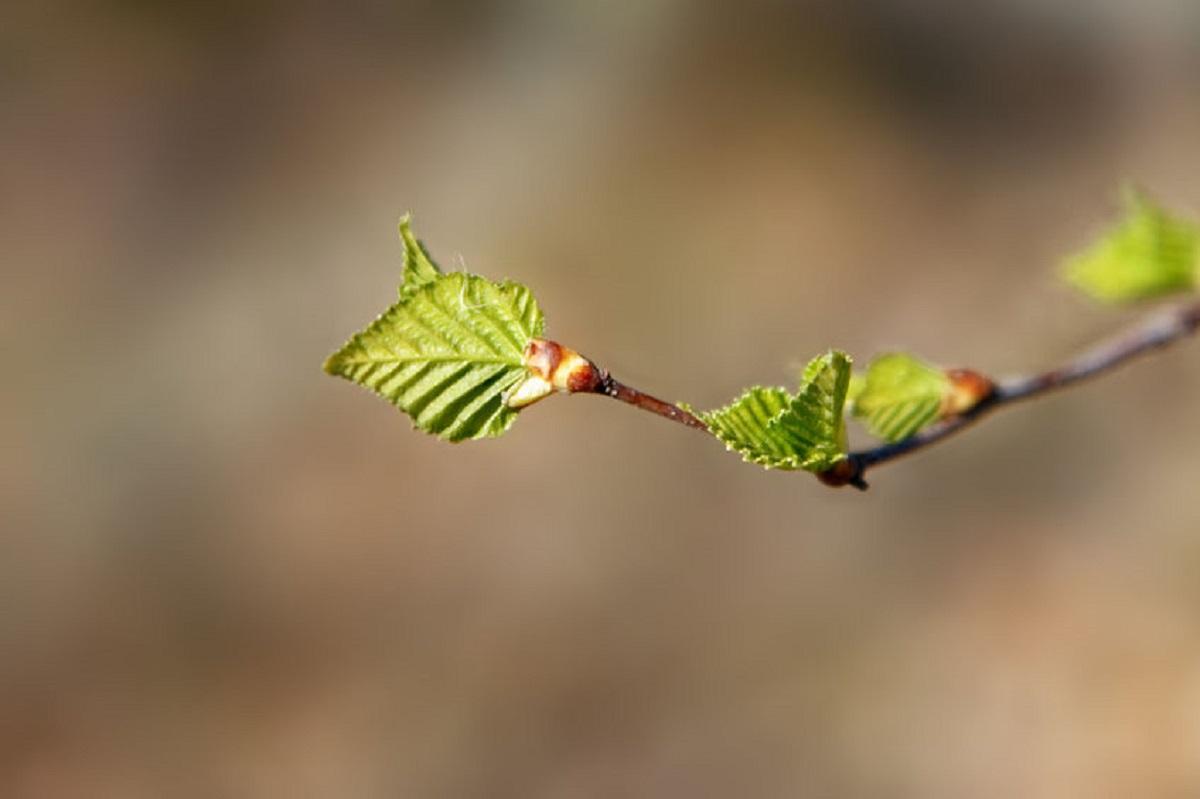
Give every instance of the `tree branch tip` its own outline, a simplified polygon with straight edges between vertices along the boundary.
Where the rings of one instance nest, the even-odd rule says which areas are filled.
[[[818,480],[829,487],[840,488],[849,485],[861,491],[866,491],[870,485],[865,481],[864,476],[865,469],[861,461],[856,457],[852,455],[839,461],[829,469],[816,473]]]

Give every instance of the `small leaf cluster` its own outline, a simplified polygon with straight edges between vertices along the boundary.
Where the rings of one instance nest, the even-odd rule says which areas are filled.
[[[1065,261],[1062,269],[1063,277],[1096,300],[1107,303],[1123,303],[1183,292],[1196,291],[1200,286],[1200,225],[1174,216],[1143,194],[1128,188],[1125,193],[1125,217],[1088,248]]]
[[[543,332],[544,318],[528,287],[511,282],[496,283],[479,276],[463,273],[442,273],[411,232],[407,216],[399,225],[404,248],[404,266],[398,301],[324,362],[325,371],[359,384],[388,400],[410,416],[417,428],[454,442],[462,440],[497,436],[510,428],[518,413],[503,401],[504,393],[526,376],[524,353],[529,341]]]

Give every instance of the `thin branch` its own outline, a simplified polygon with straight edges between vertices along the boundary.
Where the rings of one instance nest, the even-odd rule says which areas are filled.
[[[869,469],[933,445],[969,426],[984,416],[1000,408],[1043,395],[1104,374],[1138,357],[1167,346],[1195,333],[1200,326],[1200,302],[1168,309],[1151,317],[1124,333],[1087,351],[1060,367],[1032,375],[1014,377],[999,381],[992,392],[966,412],[939,421],[903,440],[852,453],[829,473],[818,476],[829,485],[851,485],[866,490],[865,474]]]
[[[611,397],[692,428],[708,432],[707,425],[693,414],[677,405],[663,401],[620,382],[606,372],[602,372],[599,381],[591,391]]]
[[[1058,368],[1035,374],[1004,379],[992,385],[977,403],[964,412],[944,418],[902,440],[851,453],[830,470],[816,475],[822,482],[835,487],[850,485],[863,490],[869,488],[864,476],[868,470],[943,441],[997,409],[1040,396],[1104,374],[1134,359],[1196,333],[1200,325],[1200,302],[1169,309],[1154,315],[1122,334],[1089,350]],[[710,432],[703,421],[685,409],[659,399],[619,382],[605,371],[595,367],[597,377],[585,391],[608,396],[694,429]]]

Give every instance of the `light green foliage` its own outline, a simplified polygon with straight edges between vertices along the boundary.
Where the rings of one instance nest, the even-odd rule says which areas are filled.
[[[851,359],[843,352],[831,351],[809,362],[797,394],[793,395],[781,388],[753,387],[727,407],[700,414],[709,429],[732,450],[738,451],[746,461],[777,469],[803,469],[815,472],[825,471],[845,457],[846,445],[843,412],[851,375]]]
[[[1144,195],[1131,191],[1126,196],[1124,218],[1090,247],[1063,263],[1063,276],[1095,299],[1112,303],[1132,301],[1170,293],[1195,290],[1200,282],[1200,226],[1172,216]]]
[[[872,434],[889,441],[897,441],[908,437],[939,417],[943,403],[951,389],[951,381],[944,372],[906,354],[888,354],[878,358],[870,364],[852,400],[851,413],[860,419]]]
[[[803,455],[785,437],[772,435],[769,431],[771,421],[784,413],[789,407],[792,397],[786,389],[756,386],[749,389],[734,402],[720,409],[699,414],[709,430],[731,449],[740,452],[746,461],[763,465],[769,468],[798,469]]]
[[[363,386],[387,399],[411,416],[416,427],[451,441],[496,436],[510,428],[518,412],[503,404],[504,392],[527,374],[523,356],[528,341],[543,332],[544,319],[529,289],[513,282],[495,283],[479,276],[460,273],[440,274],[409,230],[405,219],[399,228],[405,244],[404,280],[399,301],[325,362],[324,370]]]
[[[437,279],[442,272],[430,258],[420,242],[410,229],[410,217],[406,214],[399,222],[399,232],[404,250],[404,262],[399,294],[402,299],[420,287]]]

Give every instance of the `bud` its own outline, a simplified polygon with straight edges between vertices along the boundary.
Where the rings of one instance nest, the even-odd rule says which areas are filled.
[[[941,409],[941,417],[954,416],[967,412],[992,395],[995,390],[995,384],[984,375],[969,369],[949,369],[945,373],[950,382],[950,389],[943,398]]]
[[[603,378],[603,372],[591,362],[575,351],[556,342],[540,338],[532,338],[524,351],[524,358],[527,374],[522,380],[505,392],[504,401],[509,408],[518,409],[534,403],[553,392],[566,393],[590,392],[595,390]]]

